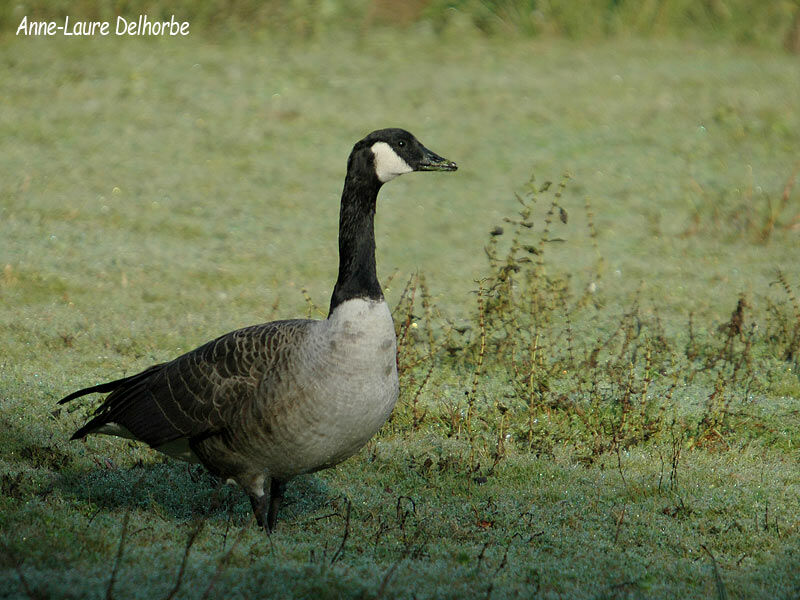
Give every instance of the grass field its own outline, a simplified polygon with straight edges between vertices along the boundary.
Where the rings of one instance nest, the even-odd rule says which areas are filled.
[[[800,192],[794,184],[800,165],[800,82],[797,56],[724,42],[622,38],[600,41],[487,37],[457,19],[439,32],[422,25],[352,34],[334,30],[299,40],[285,33],[192,35],[180,40],[0,38],[0,470],[0,598],[253,598],[800,598]],[[217,489],[204,471],[166,460],[140,445],[113,438],[66,441],[91,408],[90,401],[56,410],[56,400],[79,387],[135,372],[239,326],[297,315],[323,316],[335,276],[338,203],[348,151],[370,129],[402,126],[461,167],[455,175],[407,176],[385,187],[378,202],[378,269],[399,328],[402,393],[394,418],[360,454],[334,469],[292,481],[276,535],[268,538],[249,521],[249,505],[237,489]]]

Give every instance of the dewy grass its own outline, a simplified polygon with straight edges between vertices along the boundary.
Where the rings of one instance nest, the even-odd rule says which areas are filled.
[[[229,598],[274,597],[367,598],[640,598],[795,598],[800,591],[797,566],[800,526],[797,231],[792,180],[800,138],[796,61],[780,54],[705,44],[627,40],[608,43],[500,41],[457,29],[432,32],[415,27],[357,38],[336,32],[291,44],[266,36],[190,37],[180,43],[121,40],[4,40],[0,180],[0,597]],[[289,486],[281,530],[269,539],[251,525],[246,499],[197,468],[166,460],[140,445],[112,437],[66,442],[92,403],[57,410],[54,402],[68,390],[164,361],[236,326],[311,313],[326,305],[335,273],[335,227],[344,158],[354,139],[376,126],[414,124],[422,139],[444,149],[464,167],[445,186],[398,181],[378,207],[379,266],[398,330],[402,396],[391,422],[359,455],[332,470],[306,477]]]

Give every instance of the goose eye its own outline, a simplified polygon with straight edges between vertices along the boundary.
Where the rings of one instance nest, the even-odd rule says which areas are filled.
[[[398,146],[400,147],[404,147],[406,144],[404,140],[400,140],[399,142],[398,140]]]

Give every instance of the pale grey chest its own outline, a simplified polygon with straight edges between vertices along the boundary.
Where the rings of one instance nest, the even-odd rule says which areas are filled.
[[[388,418],[398,398],[395,331],[389,308],[385,302],[366,299],[351,299],[337,306],[327,320],[310,323],[307,333],[293,354],[289,375],[278,380],[267,381],[269,401],[266,417],[269,431],[260,450],[267,470],[275,476],[287,476],[329,467],[351,456],[371,438]]]

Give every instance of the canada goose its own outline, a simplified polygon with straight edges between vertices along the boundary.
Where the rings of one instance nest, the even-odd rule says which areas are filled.
[[[110,393],[89,421],[71,436],[75,440],[92,433],[115,435],[141,441],[170,456],[203,464],[213,475],[239,484],[249,497],[259,526],[273,532],[286,481],[294,476],[331,467],[356,453],[379,429],[391,413],[398,397],[395,333],[392,318],[376,276],[374,222],[377,195],[382,185],[399,175],[414,171],[456,171],[457,165],[426,149],[410,132],[395,128],[375,131],[356,143],[349,157],[341,202],[339,228],[339,269],[326,320],[282,320],[232,331],[171,361],[155,365],[135,375],[79,390],[60,400],[59,405],[89,393]],[[263,489],[269,479],[269,496]]]

